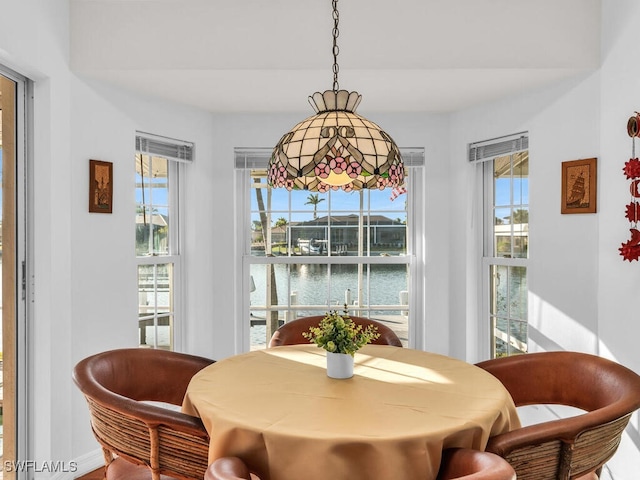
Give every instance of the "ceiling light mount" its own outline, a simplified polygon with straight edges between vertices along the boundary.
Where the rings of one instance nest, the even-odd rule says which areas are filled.
[[[337,0],[332,0],[334,26],[332,31],[333,43],[333,90],[315,93],[308,99],[317,114],[298,123],[291,131],[284,134],[274,149],[269,162],[268,183],[273,187],[324,192],[341,188],[346,191],[374,188],[399,187],[404,183],[404,167],[398,147],[389,135],[379,126],[354,112],[362,99],[360,93],[340,90],[338,78],[339,68],[337,59],[339,52],[337,41],[339,34],[339,13],[337,9]]]

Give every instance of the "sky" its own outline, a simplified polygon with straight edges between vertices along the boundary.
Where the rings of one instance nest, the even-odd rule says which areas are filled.
[[[318,195],[318,199],[325,199],[317,205],[317,213],[319,217],[326,216],[329,209],[336,214],[358,213],[360,209],[360,197],[362,192],[363,200],[363,210],[379,213],[392,218],[402,217],[406,218],[405,206],[406,194],[401,195],[393,201],[389,200],[393,190],[389,188],[382,190],[368,190],[349,192],[345,192],[341,190],[324,193],[294,190],[290,192],[285,189],[272,189],[272,217],[275,219],[282,216],[286,218],[289,211],[289,201],[291,201],[292,220],[297,222],[297,217],[302,220],[308,220],[314,209],[314,205],[306,204],[311,195]],[[252,212],[258,212],[256,196],[252,189],[251,206]],[[266,190],[262,191],[266,202]]]
[[[506,178],[498,178],[495,183],[495,206],[509,206],[513,204],[517,209],[519,205],[523,205],[523,208],[528,208],[529,202],[529,183],[528,178],[513,178],[513,200],[511,200],[510,179]]]

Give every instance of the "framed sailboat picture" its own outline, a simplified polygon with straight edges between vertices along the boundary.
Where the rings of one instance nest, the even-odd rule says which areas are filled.
[[[595,158],[577,160],[562,162],[562,171],[561,214],[597,213],[597,159]]]

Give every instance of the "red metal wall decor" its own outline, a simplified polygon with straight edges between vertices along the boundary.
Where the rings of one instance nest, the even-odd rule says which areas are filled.
[[[640,136],[640,113],[635,112],[635,115],[629,118],[627,125],[627,131],[632,140],[632,154],[630,160],[626,162],[623,171],[627,179],[631,180],[630,187],[630,203],[626,205],[626,212],[625,216],[629,221],[631,225],[630,231],[631,237],[627,242],[622,243],[619,249],[620,254],[624,259],[630,262],[640,259],[640,231],[638,228],[638,222],[640,218],[640,160],[636,157],[635,150],[635,139]]]

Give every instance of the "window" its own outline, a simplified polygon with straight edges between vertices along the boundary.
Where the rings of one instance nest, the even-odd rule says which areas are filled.
[[[528,323],[527,302],[527,276],[529,225],[529,175],[528,134],[519,134],[514,136],[471,145],[471,161],[482,162],[484,186],[484,247],[482,277],[484,289],[483,298],[485,305],[483,319],[488,323],[490,334],[490,352],[492,358],[523,353],[527,352]]]
[[[325,193],[271,188],[267,185],[266,168],[271,151],[236,151],[236,163],[244,213],[241,234],[246,240],[243,253],[243,269],[247,314],[243,330],[249,337],[242,343],[251,349],[264,348],[275,329],[284,322],[303,316],[323,314],[329,310],[347,311],[352,315],[374,318],[390,326],[405,344],[409,345],[411,306],[409,300],[412,286],[421,281],[418,275],[413,275],[416,227],[423,223],[413,221],[412,191],[420,191],[423,149],[401,151],[408,169],[405,187],[400,189],[350,191],[334,190]]]
[[[136,138],[135,170],[136,174],[136,210],[135,215],[136,255],[138,267],[138,325],[140,346],[173,350],[175,343],[175,323],[179,316],[180,295],[179,286],[179,275],[181,264],[179,245],[179,231],[180,227],[178,198],[179,182],[179,162],[191,161],[193,146],[188,143],[140,133]]]

